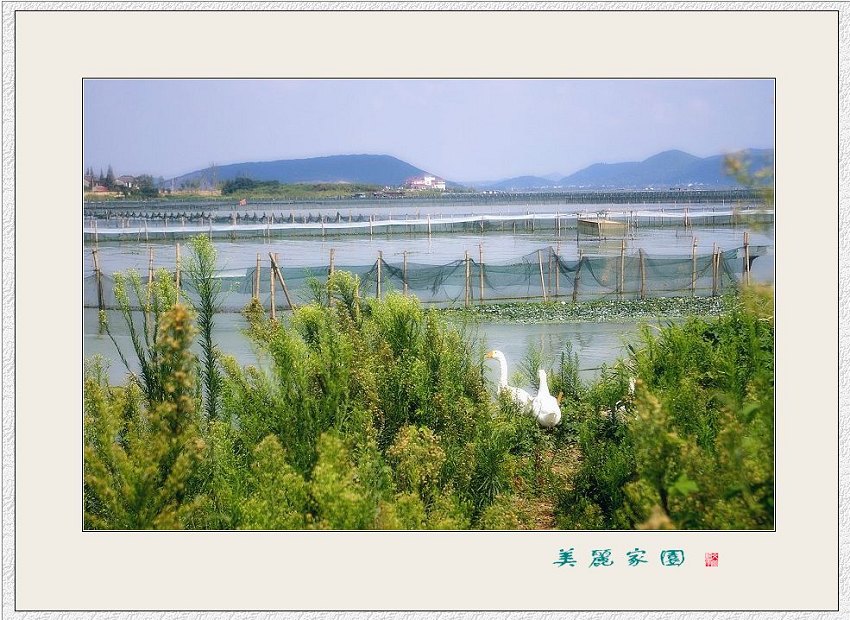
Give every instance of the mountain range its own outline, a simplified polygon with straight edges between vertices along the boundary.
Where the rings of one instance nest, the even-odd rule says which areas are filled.
[[[738,185],[737,181],[725,173],[724,166],[725,155],[718,155],[701,158],[678,150],[667,150],[639,162],[597,163],[555,181],[545,177],[523,176],[492,182],[472,184],[476,189],[506,191],[550,188],[571,189],[592,189],[688,187],[729,187]],[[765,168],[773,169],[774,149],[748,149],[737,153],[748,166],[748,172],[752,174]]]
[[[701,158],[678,150],[667,150],[639,162],[597,163],[557,180],[550,176],[520,176],[502,180],[461,184],[447,181],[447,188],[472,187],[479,190],[507,191],[516,190],[525,191],[539,189],[617,189],[687,187],[731,187],[739,185],[737,181],[724,172],[724,154]],[[354,154],[260,162],[248,162],[209,167],[176,177],[165,184],[177,186],[194,183],[208,185],[245,177],[258,181],[278,181],[282,183],[355,183],[394,187],[403,185],[406,180],[428,174],[440,176],[388,155]],[[765,168],[773,169],[774,149],[748,149],[737,154],[747,163],[750,174]]]

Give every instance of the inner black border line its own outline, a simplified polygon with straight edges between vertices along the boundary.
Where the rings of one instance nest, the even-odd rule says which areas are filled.
[[[660,77],[598,77],[582,78],[560,77],[453,77],[305,77],[181,77],[177,76],[129,78],[110,76],[106,77],[81,77],[81,107],[83,118],[81,124],[81,159],[85,162],[85,81],[125,81],[129,82],[158,81],[208,82],[217,81],[263,81],[272,82],[295,81],[377,81],[462,81],[466,82],[525,81],[676,81],[682,82],[705,81],[772,81],[774,93],[774,133],[773,137],[774,163],[777,139],[777,81],[775,77],[720,77],[696,78],[678,77],[672,78]],[[182,533],[202,534],[207,532],[222,533],[288,533],[293,532],[323,534],[337,532],[415,534],[430,533],[447,534],[460,533],[464,534],[475,533],[545,534],[598,532],[621,533],[724,533],[767,534],[776,533],[778,516],[776,507],[777,491],[776,477],[777,461],[776,447],[777,429],[776,408],[774,403],[774,454],[773,462],[774,486],[773,529],[733,530],[682,529],[666,530],[632,530],[624,529],[572,530],[553,529],[533,530],[387,530],[374,529],[352,530],[339,529],[329,530],[295,529],[291,530],[209,530],[203,529],[181,530],[132,530],[122,529],[102,530],[86,529],[84,522],[84,475],[81,479],[81,533],[97,535],[115,533]],[[81,447],[81,472],[84,472],[85,435],[83,431]],[[776,240],[774,234],[774,288],[776,279]],[[775,326],[774,328],[774,378],[776,373]],[[774,171],[774,206],[776,201],[776,175]],[[84,318],[81,345],[85,344]],[[774,293],[774,317],[776,313],[776,297]],[[81,235],[84,254],[85,250],[84,235]],[[81,371],[81,379],[84,379],[84,367]],[[81,257],[80,262],[82,268],[85,262]],[[84,294],[84,281],[80,290]],[[84,356],[85,362],[85,347],[81,346]],[[774,230],[776,216],[774,207]],[[774,402],[776,388],[774,383]]]

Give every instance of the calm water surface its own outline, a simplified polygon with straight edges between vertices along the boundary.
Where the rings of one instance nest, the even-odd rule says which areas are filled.
[[[513,373],[530,348],[542,350],[546,365],[556,365],[565,346],[570,343],[573,351],[578,355],[582,378],[590,379],[598,374],[600,364],[609,364],[626,355],[625,344],[636,340],[639,323],[598,323],[584,322],[556,324],[527,324],[484,323],[469,331],[471,339],[480,346],[481,352],[491,349],[499,349],[505,354],[509,365],[509,374]],[[263,367],[267,365],[242,331],[246,326],[243,316],[236,314],[220,314],[216,319],[215,338],[222,352],[233,356],[243,365],[251,364]],[[98,312],[94,309],[84,309],[84,356],[101,355],[109,361],[109,379],[114,384],[122,382],[127,372],[116,353],[114,345],[107,335],[98,333]],[[131,363],[134,371],[138,371],[128,334],[117,311],[110,311],[109,318],[116,340]],[[488,377],[495,381],[497,364],[487,362]]]
[[[524,255],[549,246],[558,247],[566,260],[577,259],[580,252],[586,255],[618,256],[621,250],[620,240],[596,241],[577,238],[574,230],[562,230],[560,237],[552,230],[534,232],[489,232],[482,234],[383,234],[319,238],[215,240],[221,272],[243,273],[254,266],[258,252],[267,262],[268,252],[279,253],[284,267],[322,267],[327,265],[330,249],[334,250],[336,267],[373,264],[380,250],[388,263],[400,262],[403,252],[412,263],[443,264],[463,258],[466,251],[477,261],[481,250],[485,263],[510,263]],[[482,350],[496,348],[505,352],[511,374],[531,346],[542,350],[547,364],[555,364],[567,342],[578,355],[583,377],[589,379],[598,373],[598,367],[625,355],[625,343],[635,341],[638,323],[484,324],[476,329]],[[755,281],[774,282],[774,227],[694,227],[693,229],[639,227],[626,242],[626,253],[633,256],[642,248],[648,256],[690,256],[695,238],[698,254],[710,254],[715,243],[723,250],[741,247],[745,231],[749,234],[751,244],[768,246],[768,252],[754,261],[751,274]],[[174,242],[126,242],[99,243],[99,253],[103,272],[110,273],[132,268],[147,273],[150,247],[156,268],[174,269],[176,249]],[[245,326],[241,314],[219,314],[216,325],[216,337],[222,351],[235,357],[243,364],[264,364],[241,331]],[[84,312],[84,355],[100,354],[110,360],[110,381],[120,382],[126,373],[108,337],[98,333],[97,310],[86,308]],[[487,209],[491,213],[554,212],[558,205],[526,205],[509,204]],[[111,324],[115,326],[116,338],[128,356],[132,350],[125,330],[120,329],[120,316],[112,312]],[[437,215],[441,209],[452,209],[452,213],[465,212],[455,206],[421,204],[420,212]],[[355,213],[387,214],[390,207],[363,204]],[[83,247],[84,276],[92,274],[91,246]],[[675,208],[683,205],[635,205],[636,209]],[[583,210],[581,205],[564,205],[563,213]],[[590,205],[588,210],[603,212],[607,205]],[[189,253],[184,242],[181,247],[184,262]],[[488,363],[490,377],[494,377],[495,363]],[[611,210],[622,210],[625,205],[610,205]]]
[[[241,272],[254,266],[258,252],[267,263],[268,252],[279,253],[284,267],[319,267],[328,265],[330,249],[334,250],[336,267],[373,264],[380,250],[386,262],[401,262],[402,253],[407,252],[408,261],[429,264],[443,264],[463,258],[466,251],[477,261],[481,250],[485,263],[506,263],[545,247],[558,247],[565,260],[577,259],[580,251],[585,255],[619,256],[621,249],[621,240],[594,241],[583,238],[578,242],[575,235],[562,234],[560,238],[551,231],[533,233],[500,233],[440,235],[403,235],[345,236],[323,239],[273,239],[266,243],[262,239],[216,240],[219,268],[223,271]],[[698,228],[688,231],[678,228],[639,228],[634,236],[626,240],[626,255],[637,254],[641,248],[650,256],[690,256],[695,238],[698,254],[710,254],[715,243],[723,250],[742,246],[745,231],[749,233],[750,244],[769,246],[769,254],[754,261],[753,268],[758,279],[772,281],[773,263],[774,229],[747,228],[726,226]],[[147,272],[150,246],[153,251],[154,267],[174,270],[176,251],[175,242],[121,243],[99,243],[100,261],[104,272],[109,273],[133,268],[143,273]],[[91,248],[87,245],[83,250],[84,276],[93,273]],[[184,261],[188,251],[184,241],[181,252]]]

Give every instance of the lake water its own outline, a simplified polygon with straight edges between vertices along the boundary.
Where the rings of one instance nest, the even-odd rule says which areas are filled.
[[[326,267],[330,251],[334,250],[336,268],[373,264],[380,250],[388,263],[400,263],[405,252],[410,262],[439,265],[462,259],[465,252],[478,261],[480,247],[485,263],[512,263],[522,256],[550,246],[559,248],[563,259],[576,260],[581,252],[585,256],[620,256],[620,240],[602,241],[576,237],[575,231],[539,230],[535,232],[499,232],[444,234],[383,234],[318,238],[215,240],[220,270],[225,273],[242,273],[254,267],[258,252],[267,262],[268,252],[279,253],[283,267]],[[583,377],[591,378],[602,363],[611,363],[624,354],[624,342],[634,340],[638,328],[637,323],[568,323],[564,324],[483,324],[477,329],[487,348],[498,348],[506,354],[511,373],[530,346],[542,349],[548,364],[553,364],[568,341],[579,356]],[[697,254],[708,255],[715,244],[724,250],[742,247],[745,232],[749,234],[750,245],[767,247],[767,253],[753,261],[752,277],[755,281],[774,282],[774,229],[771,225],[748,227],[729,226],[638,228],[626,241],[626,255],[636,255],[642,248],[648,257],[689,257],[696,238]],[[146,274],[151,248],[155,268],[174,269],[176,248],[174,242],[153,241],[149,244],[127,241],[98,244],[101,268],[107,274],[132,268]],[[249,342],[241,333],[245,320],[237,313],[224,313],[217,317],[216,337],[222,351],[235,356],[242,364],[261,363]],[[120,382],[125,373],[108,337],[98,334],[97,311],[88,307],[84,311],[84,349],[86,355],[100,354],[111,360],[110,380]],[[487,205],[487,213],[553,212],[553,204],[527,205]],[[357,207],[357,213],[387,215],[391,206],[363,204]],[[91,245],[83,246],[84,276],[93,274]],[[116,337],[125,352],[131,351],[127,334],[118,329]],[[457,212],[456,206],[422,204],[421,209],[452,209]],[[640,209],[682,208],[672,205],[635,205]],[[564,212],[580,210],[581,205],[564,205]],[[590,205],[593,212],[604,212],[606,205]],[[114,313],[111,323],[117,327],[119,320]],[[182,253],[184,262],[188,253],[184,242]],[[622,210],[624,205],[610,205],[612,209]]]
[[[480,247],[485,263],[506,263],[544,247],[559,247],[561,256],[568,261],[578,258],[580,250],[584,255],[619,256],[621,249],[621,240],[577,239],[575,234],[562,234],[559,238],[552,230],[532,233],[507,233],[489,232],[480,234],[406,235],[347,236],[306,239],[272,239],[266,242],[261,238],[234,240],[214,240],[221,271],[243,271],[253,267],[258,253],[267,259],[268,252],[279,253],[284,267],[319,267],[328,265],[330,249],[334,250],[336,268],[374,263],[380,250],[386,262],[400,262],[404,251],[411,263],[442,264],[463,258],[466,251],[477,261]],[[774,246],[774,228],[751,228],[720,226],[694,228],[687,231],[680,228],[640,228],[626,242],[626,255],[634,255],[642,248],[648,256],[690,256],[695,237],[698,254],[710,254],[715,243],[723,250],[742,246],[745,231],[749,233],[750,245]],[[107,274],[132,268],[147,273],[149,248],[153,249],[154,267],[174,270],[176,247],[174,242],[153,241],[149,243],[121,242],[99,243],[101,269]],[[772,253],[753,262],[757,279],[772,281],[773,260]],[[83,250],[84,276],[93,273],[91,248],[87,243]],[[182,243],[182,256],[186,256],[186,243]]]
[[[524,324],[482,323],[469,334],[483,345],[484,350],[499,349],[506,355],[511,375],[530,348],[542,350],[546,366],[555,366],[568,342],[578,357],[582,377],[588,380],[598,375],[599,368],[603,363],[610,364],[626,354],[625,344],[636,341],[639,323],[611,323],[579,322],[555,324]],[[222,352],[233,356],[243,365],[251,364],[263,367],[265,363],[243,332],[246,324],[241,314],[220,314],[216,318],[215,339]],[[84,356],[100,355],[109,361],[109,380],[116,385],[125,379],[126,372],[109,337],[98,332],[98,312],[94,309],[84,309]],[[118,311],[109,311],[109,321],[115,338],[134,370],[138,371],[129,337]],[[488,379],[496,381],[496,363],[486,363]]]

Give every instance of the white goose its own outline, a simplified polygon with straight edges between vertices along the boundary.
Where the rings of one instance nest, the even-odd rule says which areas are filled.
[[[539,425],[547,428],[551,428],[555,426],[560,422],[561,416],[560,406],[558,400],[549,393],[546,372],[541,368],[538,373],[540,383],[537,396],[532,401],[532,411]]]
[[[629,408],[633,405],[635,396],[636,382],[635,377],[629,377],[627,394],[625,395],[623,399],[616,401],[615,406],[616,410],[619,415],[624,416]]]
[[[508,385],[507,381],[508,379],[507,364],[505,356],[501,351],[494,350],[487,353],[485,357],[488,359],[496,359],[500,365],[500,375],[498,383],[498,390],[507,392],[512,401],[519,405],[522,408],[527,409],[532,402],[532,398],[528,392],[520,388]]]

